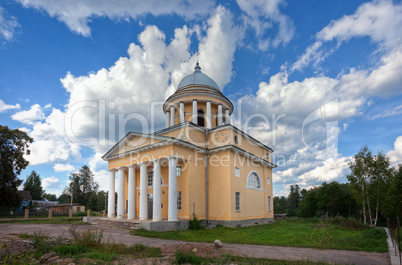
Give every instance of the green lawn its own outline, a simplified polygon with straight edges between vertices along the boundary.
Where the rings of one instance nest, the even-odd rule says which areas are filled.
[[[171,239],[196,242],[214,242],[215,239],[219,239],[224,243],[249,244],[278,246],[299,247],[305,247],[329,249],[338,249],[358,251],[379,252],[383,253],[388,251],[386,240],[386,234],[384,230],[373,228],[366,226],[358,230],[347,228],[321,220],[308,219],[290,220],[278,221],[271,224],[240,228],[232,228],[224,227],[212,229],[192,230],[161,232],[138,230],[132,231],[133,235],[166,239]]]

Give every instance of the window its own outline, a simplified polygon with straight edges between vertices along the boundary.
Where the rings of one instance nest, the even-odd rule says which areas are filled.
[[[77,207],[77,212],[80,212],[81,211],[80,207]]]
[[[235,167],[235,176],[238,177],[240,176],[240,172],[239,168]]]
[[[178,191],[177,194],[177,210],[180,211],[182,210],[181,199],[181,191]]]
[[[182,174],[181,170],[182,170],[181,166],[177,166],[177,176],[181,176],[181,172]]]
[[[235,144],[238,144],[238,136],[236,135],[235,134],[234,139]]]
[[[153,172],[152,170],[148,172],[148,177],[147,179],[148,187],[152,187],[153,185]]]
[[[153,185],[153,170],[150,170],[148,173],[147,183],[148,187],[152,187]],[[161,175],[161,185],[163,185],[163,178]]]
[[[271,178],[267,177],[267,184],[270,184],[270,179]]]
[[[199,109],[197,112],[197,122],[199,126],[204,127],[205,122],[204,119],[204,111],[203,109]]]
[[[250,187],[254,188],[261,189],[261,181],[259,175],[255,172],[253,171],[249,174],[247,182],[247,186]]]
[[[240,211],[240,192],[236,192],[235,195],[235,205],[236,211]]]
[[[271,198],[272,197],[268,196],[268,211],[271,212]]]

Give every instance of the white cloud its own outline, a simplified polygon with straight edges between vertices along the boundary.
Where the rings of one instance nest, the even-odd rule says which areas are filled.
[[[13,109],[20,109],[20,104],[11,105],[7,104],[2,100],[0,98],[0,113],[5,112],[8,110]]]
[[[201,1],[193,0],[183,1],[179,0],[167,1],[159,1],[155,0],[143,1],[120,1],[98,0],[88,0],[84,1],[78,0],[69,0],[71,1],[57,0],[50,1],[44,0],[16,0],[27,8],[32,8],[40,10],[45,10],[51,17],[55,17],[66,24],[71,31],[84,36],[90,36],[91,30],[88,24],[94,19],[99,18],[106,17],[113,20],[124,20],[128,21],[131,18],[135,19],[150,14],[155,16],[164,15],[176,14],[189,19],[193,19],[203,15],[207,15],[213,8],[214,3],[210,0]]]
[[[47,191],[53,189],[57,189],[61,188],[62,184],[61,184],[60,180],[53,176],[52,177],[44,178],[42,181],[43,188]],[[48,191],[47,193],[49,193]]]
[[[11,41],[13,40],[16,33],[16,29],[20,27],[20,25],[15,17],[11,16],[9,16],[5,10],[0,5],[0,40],[3,39],[6,41]]]
[[[69,164],[55,164],[53,168],[56,171],[54,172],[58,172],[73,171],[75,169],[74,166],[73,166]]]
[[[22,123],[30,125],[33,125],[35,121],[42,120],[46,117],[45,116],[40,105],[36,104],[35,104],[31,106],[30,110],[26,111],[21,111],[14,114],[10,117],[14,120],[16,120]]]
[[[402,114],[402,105],[399,105],[394,108],[390,109],[386,109],[384,112],[374,115],[371,117],[369,118],[372,120],[380,118],[392,116]]]
[[[245,23],[253,28],[259,41],[258,47],[262,50],[267,50],[271,46],[275,48],[282,44],[287,45],[293,37],[295,32],[295,28],[291,19],[287,16],[281,13],[280,6],[283,6],[287,3],[283,0],[237,0],[237,3],[241,9],[245,13],[244,17]],[[277,33],[274,39],[267,37],[269,31],[273,29],[273,24],[277,24]]]
[[[394,143],[394,150],[389,151],[386,155],[390,158],[391,165],[395,167],[399,164],[402,164],[402,136],[398,136]]]

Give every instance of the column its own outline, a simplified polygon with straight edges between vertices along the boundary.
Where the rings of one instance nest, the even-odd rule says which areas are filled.
[[[211,101],[207,101],[207,110],[206,125],[208,126],[206,126],[209,130],[211,127]]]
[[[230,118],[229,109],[226,109],[225,112],[225,124],[230,124]]]
[[[180,123],[186,122],[185,121],[185,116],[184,107],[184,103],[182,102],[180,102]]]
[[[119,167],[118,170],[118,194],[117,213],[117,219],[121,219],[124,218],[125,199],[124,192],[124,167]]]
[[[161,211],[161,167],[160,160],[154,160],[153,183],[153,221],[160,221],[162,220]]]
[[[222,125],[223,123],[223,118],[222,120],[223,116],[222,109],[222,104],[219,104],[218,107],[218,126]]]
[[[135,192],[136,194],[135,185],[135,170],[134,165],[130,165],[128,168],[128,214],[127,219],[134,219],[135,217]]]
[[[198,115],[197,105],[197,101],[195,100],[193,100],[193,123],[198,124],[198,120],[197,113]]]
[[[166,111],[166,127],[167,129],[170,125],[169,126],[170,118],[170,111]]]
[[[170,126],[174,126],[175,124],[175,110],[174,106],[171,106],[170,109]]]
[[[169,158],[169,176],[168,207],[168,221],[176,221],[178,220],[177,207],[177,158],[173,156],[167,158]]]
[[[113,218],[115,215],[115,171],[116,171],[115,169],[111,169],[110,171],[109,169],[109,183],[108,202],[108,218]]]
[[[147,220],[148,218],[148,212],[147,183],[147,166],[143,163],[141,163],[140,166],[140,203],[139,216],[139,220]]]

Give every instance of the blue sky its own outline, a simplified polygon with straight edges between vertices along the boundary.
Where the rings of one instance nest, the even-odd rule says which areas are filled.
[[[286,1],[282,0],[194,1],[87,1],[5,0],[0,3],[0,123],[11,128],[22,128],[34,138],[29,159],[31,164],[20,176],[23,180],[33,169],[40,173],[46,192],[59,194],[67,184],[69,174],[85,164],[90,165],[102,190],[107,188],[107,164],[100,158],[120,136],[129,131],[163,129],[164,121],[160,105],[173,92],[182,78],[193,71],[198,50],[202,71],[215,80],[223,92],[235,105],[233,123],[274,149],[276,162],[279,166],[274,172],[274,191],[276,195],[287,195],[289,185],[298,184],[306,188],[333,180],[345,182],[348,171],[348,163],[361,146],[366,144],[375,152],[382,150],[389,156],[394,167],[402,160],[402,1]],[[138,119],[129,120],[123,127],[117,115],[137,114],[149,121],[154,117],[154,124],[142,125]],[[117,132],[114,138],[109,127]]]

